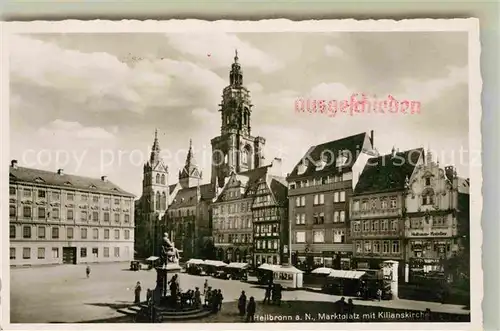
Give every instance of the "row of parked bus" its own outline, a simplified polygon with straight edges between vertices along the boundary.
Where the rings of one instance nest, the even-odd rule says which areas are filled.
[[[210,260],[191,259],[186,262],[186,270],[187,274],[205,276],[203,275],[211,276],[222,279],[246,280],[248,276],[247,274],[251,266],[248,263],[232,262],[228,264],[222,261]]]

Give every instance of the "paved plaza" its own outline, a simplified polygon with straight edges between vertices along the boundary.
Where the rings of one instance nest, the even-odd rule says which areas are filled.
[[[143,288],[142,299],[145,299],[146,289],[155,287],[156,270],[128,271],[128,264],[121,263],[91,265],[92,272],[88,280],[85,274],[86,265],[66,265],[42,267],[11,269],[11,323],[69,323],[99,321],[110,321],[123,322],[127,321],[118,310],[132,304],[134,297],[133,289],[137,281],[141,282]],[[306,311],[312,307],[327,307],[340,298],[337,296],[301,290],[283,292],[283,303],[282,307],[264,305],[260,303],[264,296],[264,290],[258,286],[238,281],[232,281],[181,274],[180,285],[182,290],[198,286],[202,291],[205,278],[209,280],[209,285],[222,290],[224,298],[222,312],[197,322],[234,322],[242,320],[237,314],[236,302],[242,290],[246,292],[248,298],[253,295],[257,301],[257,315],[274,314],[291,314],[301,310]],[[428,307],[431,311],[461,315],[470,314],[461,306],[436,303],[404,300],[382,301],[383,302],[354,300],[355,306],[363,306],[365,310],[373,306],[373,310],[388,309],[424,311]]]

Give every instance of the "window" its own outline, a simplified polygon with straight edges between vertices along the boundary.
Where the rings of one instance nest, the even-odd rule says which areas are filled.
[[[96,247],[97,248],[92,248],[92,255],[94,258],[98,258],[98,248]]]
[[[325,216],[324,217],[324,212],[323,212],[319,213],[318,225],[319,224],[324,224]]]
[[[84,194],[81,195],[81,199],[83,202],[87,202],[88,200],[88,195]]]
[[[73,220],[74,218],[73,211],[72,209],[68,209],[67,212],[67,220]]]
[[[365,241],[364,244],[364,253],[370,253],[372,252],[371,241]]]
[[[67,200],[70,201],[74,201],[74,194],[72,193],[67,193]]]
[[[23,259],[30,259],[31,257],[31,248],[23,248]]]
[[[334,214],[334,223],[338,223],[340,220],[340,215],[339,211],[335,211]]]
[[[38,219],[45,219],[46,217],[46,211],[45,207],[38,207]]]
[[[379,228],[379,221],[374,220],[371,225],[372,227],[372,232],[378,232]]]
[[[360,208],[359,204],[359,200],[355,200],[353,203],[353,211],[359,211],[359,206]]]
[[[92,199],[93,203],[98,203],[99,201],[99,196],[94,195],[93,197],[92,195]]]
[[[92,219],[95,223],[96,222],[99,220],[99,212],[94,212],[96,211],[92,212]]]
[[[321,231],[313,231],[313,243],[324,243],[324,231],[320,230]]]
[[[432,205],[434,202],[434,196],[432,190],[427,190],[426,192],[425,190],[423,194],[422,192],[422,205]]]
[[[110,201],[110,198],[108,197],[104,197],[104,202],[103,200],[104,204],[109,205]]]
[[[370,221],[364,221],[363,224],[363,230],[364,232],[368,232],[370,229]]]
[[[431,180],[428,176],[428,178],[425,178],[425,184],[426,186],[430,186],[431,184]]]
[[[362,202],[362,210],[368,210],[368,200],[367,202],[366,200]]]
[[[104,247],[103,252],[103,256],[105,257],[109,257],[109,247]]]
[[[59,209],[57,208],[53,208],[52,211],[52,219],[56,219],[56,220],[60,218],[59,211]]]
[[[52,192],[51,195],[53,200],[60,200],[60,196],[59,192]]]
[[[38,238],[41,239],[45,239],[46,234],[45,227],[43,226],[39,226],[38,229]]]
[[[383,220],[381,223],[381,231],[388,231],[388,220]]]
[[[110,233],[109,229],[104,229],[104,239],[110,239]]]
[[[296,232],[295,235],[296,243],[304,243],[306,242],[305,233],[304,231],[298,231],[300,232]]]
[[[10,259],[16,259],[16,249],[11,247],[10,250]]]
[[[397,208],[397,201],[395,197],[391,197],[390,202],[390,208],[395,209],[393,208]]]
[[[399,242],[400,241],[393,241],[392,244],[392,253],[394,254],[398,254],[400,253]]]
[[[11,239],[16,238],[16,226],[14,225],[10,225],[9,230],[10,228],[10,236],[9,236]]]
[[[306,202],[305,204],[305,196],[302,196],[301,199],[301,206],[305,206]]]
[[[345,202],[345,191],[341,191],[340,194],[340,202]]]
[[[87,248],[82,247],[81,249],[80,247],[80,257],[82,258],[86,258],[87,256]]]
[[[58,259],[59,257],[59,249],[57,248],[52,248],[52,258],[54,259]]]
[[[9,193],[12,197],[12,195],[16,195],[16,188],[14,187],[10,187],[9,189]]]
[[[333,242],[336,243],[344,243],[345,241],[345,234],[344,230],[334,230],[333,233]]]
[[[120,221],[120,214],[116,213],[114,215],[114,221],[115,223],[119,223]]]
[[[129,238],[130,240],[130,230],[124,230],[124,239],[128,240]]]
[[[381,204],[381,208],[383,209],[387,209],[388,207],[388,203],[387,199],[382,199]]]
[[[359,221],[355,221],[351,223],[353,223],[353,228],[354,232],[360,232],[361,228],[360,223]]]
[[[319,195],[314,195],[314,205],[318,205],[319,203]]]
[[[67,239],[73,239],[74,235],[74,229],[72,228],[67,228]]]
[[[361,241],[360,243],[359,241],[355,243],[356,249],[356,253],[361,254],[362,252],[362,246]]]
[[[38,248],[38,259],[45,259],[45,248]]]
[[[375,199],[372,199],[371,202],[371,209],[376,209],[376,206],[377,204]]]
[[[120,232],[117,228],[114,232],[114,237],[116,240],[120,239]]]
[[[59,237],[59,228],[57,227],[53,227],[52,230],[52,239],[58,239]]]
[[[114,205],[120,205],[120,199],[115,198],[114,201]]]
[[[391,225],[391,230],[394,231],[398,231],[398,220],[392,220]]]
[[[23,189],[23,196],[26,198],[30,198],[32,197],[32,193],[30,189]]]
[[[373,241],[373,253],[380,253],[380,243],[379,241],[375,241],[374,243]]]
[[[88,214],[87,211],[81,211],[81,221],[83,222],[87,222],[88,218]]]
[[[87,228],[82,228],[81,231],[81,239],[87,239]]]
[[[104,212],[104,222],[109,222],[110,220],[110,216],[109,212]]]
[[[383,244],[383,252],[384,254],[388,254],[390,252],[389,249],[389,241],[384,241]]]
[[[12,205],[10,205],[9,211],[10,217],[16,217],[16,206]]]
[[[345,211],[340,211],[340,222],[345,222]]]
[[[432,221],[432,225],[436,227],[443,227],[447,225],[446,218],[444,217],[434,217]]]
[[[334,202],[339,202],[339,192],[334,192]]]
[[[23,209],[23,216],[27,218],[31,218],[32,216],[32,208],[29,206],[24,206]]]
[[[23,229],[23,238],[26,239],[30,239],[31,237],[31,227],[29,226],[24,226]]]
[[[114,256],[118,258],[119,256],[120,258],[120,249],[119,247],[115,247],[114,250]]]
[[[44,190],[38,190],[38,198],[46,198],[46,191]]]

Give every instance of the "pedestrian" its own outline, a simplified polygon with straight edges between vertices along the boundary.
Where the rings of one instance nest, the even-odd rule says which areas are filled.
[[[354,316],[354,307],[353,300],[350,298],[347,303],[345,307],[345,311],[348,315],[348,321],[352,321]]]
[[[201,306],[201,295],[200,291],[198,287],[195,288],[194,297],[195,307],[198,308]]]
[[[212,289],[210,286],[206,289],[208,290],[204,293],[204,298],[205,304],[206,306],[210,306],[210,304],[212,293]]]
[[[239,298],[238,303],[238,307],[240,317],[245,315],[247,297],[246,296],[245,291],[242,291],[242,292]]]
[[[376,294],[377,299],[380,303],[382,296],[382,290],[379,288],[378,287]]]
[[[87,265],[86,270],[86,277],[89,278],[90,276],[91,270],[90,266]]]
[[[217,313],[218,312],[219,304],[219,298],[217,289],[214,289],[211,294],[210,297],[211,298],[210,303],[212,310],[213,313]]]
[[[425,311],[424,316],[425,321],[431,321],[431,311],[428,307]]]
[[[276,290],[276,302],[278,306],[280,306],[282,297],[282,288],[281,284],[277,284],[276,287],[277,287]]]
[[[223,297],[221,290],[222,289],[219,289],[217,294],[218,300],[217,299],[218,303],[218,311],[220,311],[222,307],[222,303],[224,298]]]
[[[204,286],[204,290],[203,294],[205,295],[207,292],[209,286],[208,285],[208,279],[205,279]]]
[[[343,314],[346,308],[346,306],[345,297],[342,297],[341,299],[335,302],[335,308],[337,313]]]
[[[141,290],[142,290],[140,282],[138,281],[135,287],[134,294],[135,292],[135,298],[134,303],[140,303],[140,298]]]
[[[152,290],[148,288],[146,294],[147,292],[147,303],[150,304],[152,300]]]
[[[247,315],[246,320],[248,322],[254,322],[254,317],[256,310],[256,303],[254,297],[250,297],[248,305],[246,310]]]
[[[263,304],[270,303],[271,297],[272,288],[271,286],[273,285],[269,284],[265,291],[265,297],[263,303]]]

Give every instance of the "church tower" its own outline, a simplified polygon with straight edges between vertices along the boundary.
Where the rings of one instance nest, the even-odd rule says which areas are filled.
[[[189,150],[187,155],[185,165],[183,169],[179,171],[179,183],[183,189],[185,188],[189,188],[197,186],[201,182],[202,176],[202,172],[200,172],[197,164],[195,160],[194,155],[192,148],[192,140],[190,140]]]
[[[243,72],[240,65],[237,50],[234,59],[229,75],[229,85],[224,88],[219,111],[221,112],[221,135],[211,140],[212,148],[212,166],[211,183],[223,187],[225,182],[225,178],[229,176],[232,171],[238,173],[261,167],[264,162],[264,158],[262,150],[265,143],[265,139],[261,137],[253,137],[251,134],[251,119],[252,107],[249,90],[243,86]]]
[[[168,168],[164,163],[160,155],[161,151],[158,140],[158,133],[155,129],[155,135],[149,161],[143,166],[143,188],[142,192],[143,208],[143,213],[152,214],[158,213],[159,217],[161,218],[165,212],[168,206],[167,204],[168,188]]]

